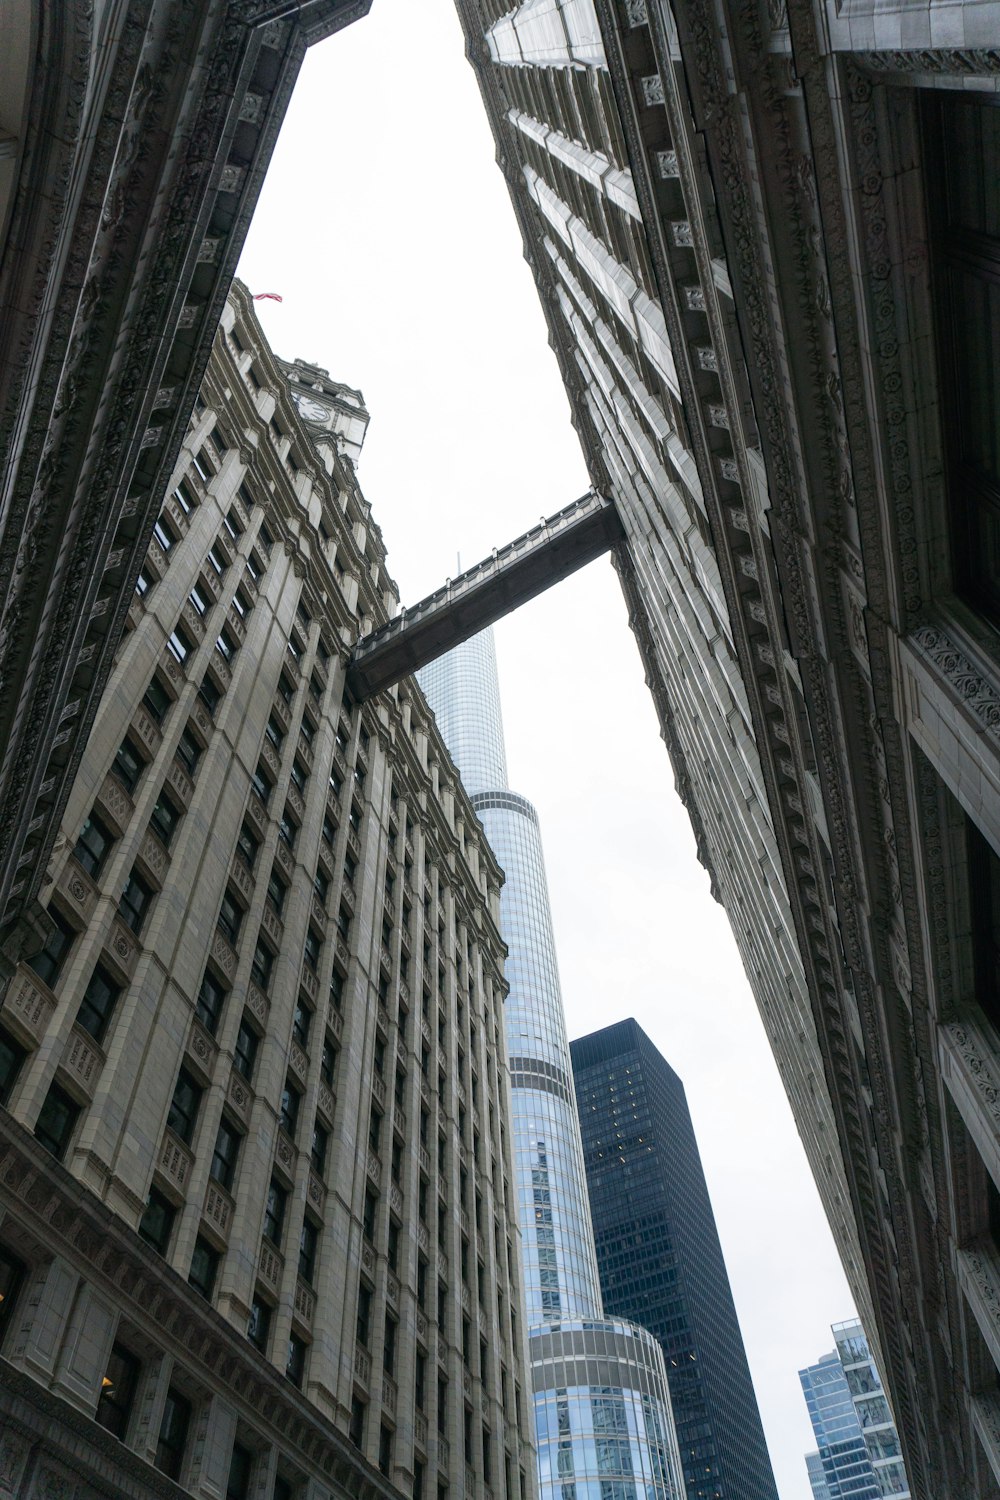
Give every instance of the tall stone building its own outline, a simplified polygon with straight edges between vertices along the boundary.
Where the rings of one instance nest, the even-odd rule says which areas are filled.
[[[109,6],[87,0],[3,0],[0,74],[0,580],[0,977],[47,935],[38,895],[71,785],[112,664],[134,582],[179,451],[266,168],[306,47],[365,15],[371,0],[124,0]]]
[[[650,1331],[620,1318],[604,1318],[581,1141],[538,818],[531,802],[509,788],[493,634],[487,629],[427,666],[419,676],[467,791],[506,875],[501,902],[501,930],[508,945],[507,975],[510,986],[504,1016],[510,1067],[512,1146],[522,1227],[523,1275],[540,1497],[552,1500],[681,1500],[680,1468],[662,1353]]]
[[[265,344],[246,290],[235,287],[135,592],[119,653],[76,779],[42,892],[51,934],[39,953],[16,968],[0,1011],[0,1172],[5,1190],[0,1232],[0,1488],[15,1495],[266,1497],[529,1497],[533,1494],[502,1008],[501,873],[419,689],[411,682],[359,710],[344,699],[346,648],[361,627],[384,620],[397,604],[381,537],[354,474],[368,416],[360,395],[311,366],[278,362]]]
[[[892,1399],[913,1492],[923,1500],[1000,1494],[1000,1252],[995,1209],[1000,1173],[997,893],[1000,888],[1000,650],[998,646],[996,518],[1000,497],[997,342],[1000,5],[773,0],[750,5],[684,0],[457,0],[466,38],[595,487],[612,501],[625,535],[615,558],[664,736],[714,892],[726,907],[859,1309]]]
[[[658,1339],[664,1354],[687,1500],[777,1500],[777,1491],[683,1083],[635,1021],[628,1019],[571,1042],[570,1049],[602,1294],[606,1313],[640,1323]]]

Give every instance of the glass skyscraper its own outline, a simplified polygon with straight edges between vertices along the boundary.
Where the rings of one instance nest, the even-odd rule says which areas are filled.
[[[623,1321],[604,1319],[538,819],[530,802],[509,790],[493,637],[487,630],[422,670],[419,679],[506,877],[501,900],[501,926],[508,947],[505,1028],[510,1063],[514,1158],[522,1233],[525,1294],[537,1440],[540,1500],[678,1500],[682,1493],[674,1432],[661,1350],[650,1334]]]
[[[819,1451],[805,1456],[815,1500],[909,1500],[910,1490],[893,1417],[861,1323],[854,1319],[832,1326],[837,1349],[822,1357],[814,1366],[798,1371]]]
[[[603,1300],[608,1315],[633,1318],[657,1337],[664,1355],[687,1500],[777,1500],[777,1491],[683,1083],[635,1021],[629,1018],[571,1043],[571,1054]]]

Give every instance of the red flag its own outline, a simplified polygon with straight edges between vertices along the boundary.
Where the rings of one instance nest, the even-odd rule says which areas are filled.
[[[273,292],[266,292],[268,293],[254,294],[252,300],[262,300],[269,299],[280,303],[284,300],[281,295]]]

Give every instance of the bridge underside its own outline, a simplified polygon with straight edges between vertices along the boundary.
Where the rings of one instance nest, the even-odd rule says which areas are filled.
[[[504,547],[357,643],[348,668],[347,687],[355,700],[361,702],[398,682],[617,545],[624,535],[613,503],[590,491],[585,496]]]

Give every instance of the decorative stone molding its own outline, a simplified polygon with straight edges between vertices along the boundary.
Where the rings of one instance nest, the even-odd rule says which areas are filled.
[[[955,644],[943,628],[937,625],[926,624],[914,631],[910,637],[911,642],[930,660],[947,682],[952,692],[979,720],[992,736],[1000,739],[1000,694],[994,682],[989,681],[965,652]]]
[[[26,964],[22,963],[18,968],[5,997],[2,1009],[3,1020],[17,1036],[19,1040],[30,1048],[37,1047],[45,1034],[55,1009],[55,998],[50,990]]]

